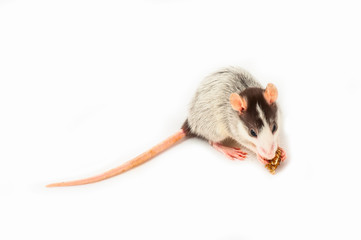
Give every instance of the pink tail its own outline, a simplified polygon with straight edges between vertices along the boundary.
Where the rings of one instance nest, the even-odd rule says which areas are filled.
[[[186,133],[181,129],[177,133],[173,135],[154,147],[120,166],[112,169],[99,175],[83,179],[66,182],[62,182],[50,184],[45,187],[58,187],[69,186],[82,185],[96,182],[104,180],[113,177],[129,170],[149,160],[160,153],[174,145],[177,142],[185,137]]]

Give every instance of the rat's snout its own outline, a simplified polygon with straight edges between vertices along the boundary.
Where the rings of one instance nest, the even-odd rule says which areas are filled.
[[[266,159],[273,159],[275,157],[275,153],[277,148],[277,145],[273,143],[270,147],[266,148],[262,147],[259,148],[259,154]]]

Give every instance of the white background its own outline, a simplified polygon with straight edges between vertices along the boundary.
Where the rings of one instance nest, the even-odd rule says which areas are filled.
[[[361,176],[360,138],[361,44],[360,29],[361,17],[357,1],[168,1],[162,0],[144,1],[20,0],[1,0],[0,8],[0,239],[205,239],[224,240],[259,239],[361,239],[360,226],[361,206],[360,188]],[[134,170],[100,183],[78,187],[49,189],[44,187],[48,183],[91,176],[123,163],[177,131],[186,118],[188,105],[197,86],[203,77],[219,68],[231,65],[247,68],[262,84],[273,82],[279,89],[279,104],[283,110],[282,143],[290,158],[273,177],[252,155],[245,161],[231,161],[199,139],[187,140]]]

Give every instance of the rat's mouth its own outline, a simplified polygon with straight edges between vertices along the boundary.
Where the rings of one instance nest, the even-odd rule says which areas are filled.
[[[263,159],[269,161],[267,160],[271,160],[275,157],[275,153],[271,155],[269,154],[265,156],[265,155],[259,153],[257,154],[259,158],[260,157]]]
[[[258,155],[265,160],[271,160],[275,157],[276,153],[277,147],[275,149],[275,144],[273,144],[271,148],[269,150],[259,146],[257,148],[257,155]]]
[[[258,153],[257,152],[257,157],[259,161],[266,165],[267,164],[269,164],[271,160],[262,156]]]

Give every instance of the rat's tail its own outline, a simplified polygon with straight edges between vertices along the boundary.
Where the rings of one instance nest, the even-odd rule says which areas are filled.
[[[99,175],[83,179],[72,181],[55,183],[47,185],[46,187],[57,187],[70,186],[87,184],[96,182],[104,180],[113,177],[129,170],[149,160],[160,153],[174,145],[177,142],[182,139],[187,135],[185,130],[181,129],[176,133],[154,147],[138,156],[131,160],[118,167],[112,169]]]

